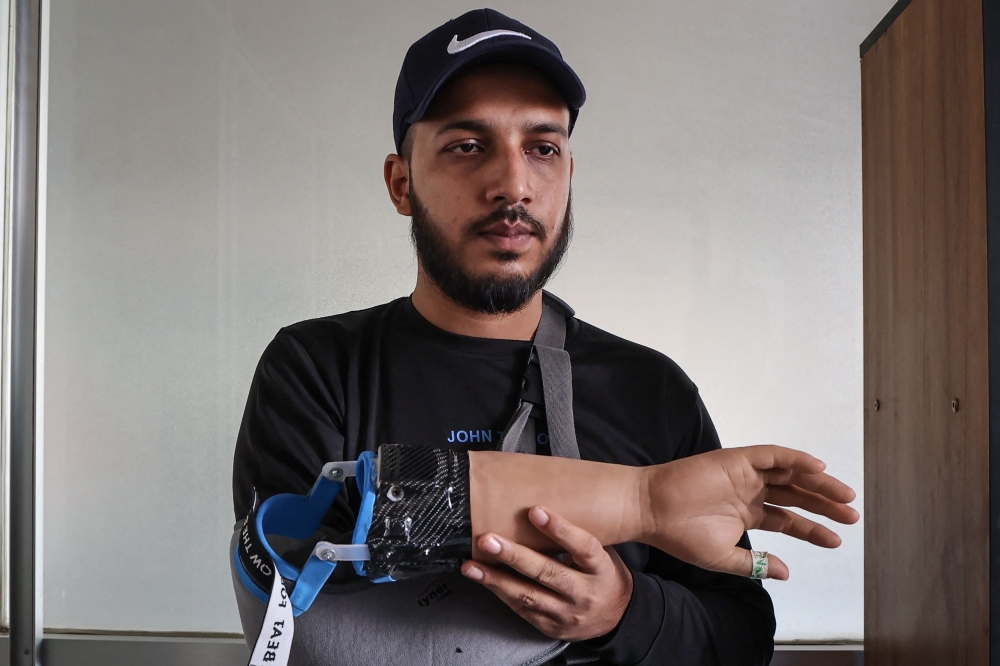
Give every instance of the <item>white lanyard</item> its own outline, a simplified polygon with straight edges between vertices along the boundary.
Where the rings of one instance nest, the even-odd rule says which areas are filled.
[[[248,666],[287,666],[294,633],[294,619],[292,607],[281,576],[275,567],[273,584],[262,626],[249,662]]]

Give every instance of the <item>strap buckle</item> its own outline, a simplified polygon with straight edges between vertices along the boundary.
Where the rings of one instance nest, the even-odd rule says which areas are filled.
[[[531,418],[543,418],[545,413],[542,375],[539,358],[535,347],[532,346],[528,363],[521,381],[520,404],[527,402],[532,404]]]

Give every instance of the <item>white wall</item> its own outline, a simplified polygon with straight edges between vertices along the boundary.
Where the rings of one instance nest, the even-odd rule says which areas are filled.
[[[415,271],[407,222],[391,209],[381,178],[381,161],[391,149],[391,94],[407,46],[429,29],[474,6],[459,2],[203,1],[54,0],[51,10],[45,431],[45,624],[49,627],[130,630],[239,631],[225,554],[232,524],[230,481],[233,444],[256,359],[278,327],[297,320],[376,304],[410,291]],[[630,2],[495,2],[494,6],[553,38],[586,84],[589,98],[574,134],[576,237],[567,263],[552,285],[588,321],[667,353],[698,383],[726,445],[768,442],[803,448],[828,460],[832,471],[862,489],[860,116],[858,44],[891,5],[891,0],[649,0]],[[779,613],[778,639],[862,638],[862,527],[843,529],[844,547],[827,553],[770,535],[755,534],[755,543],[781,554],[793,571],[789,583],[768,583]]]

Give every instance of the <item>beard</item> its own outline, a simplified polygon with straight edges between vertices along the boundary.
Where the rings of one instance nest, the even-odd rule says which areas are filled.
[[[456,250],[451,246],[418,198],[411,181],[411,236],[420,264],[427,275],[449,299],[469,310],[493,315],[512,314],[522,309],[536,292],[543,288],[560,264],[570,243],[572,231],[571,191],[562,224],[548,251],[537,268],[526,276],[519,273],[487,273],[483,275],[474,275],[463,269],[458,259]],[[463,232],[464,238],[471,239],[499,221],[519,222],[528,226],[541,243],[549,236],[543,223],[528,213],[524,206],[500,207],[491,213],[470,223]],[[501,262],[513,262],[521,255],[516,252],[497,250],[492,255]]]

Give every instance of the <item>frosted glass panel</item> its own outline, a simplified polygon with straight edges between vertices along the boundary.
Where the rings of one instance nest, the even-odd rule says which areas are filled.
[[[60,2],[53,5],[49,177],[46,415],[46,625],[55,627],[239,632],[225,552],[233,524],[230,478],[233,446],[253,370],[263,348],[282,325],[304,318],[360,307],[406,293],[414,270],[407,225],[387,204],[381,187],[380,161],[391,148],[391,87],[401,52],[384,48],[384,67],[365,62],[374,80],[389,81],[360,99],[337,91],[357,90],[359,71],[342,66],[353,49],[319,34],[317,28],[358,20],[357,10],[316,1],[282,31],[276,21],[286,12],[280,5],[122,2]],[[351,112],[346,126],[337,117]]]
[[[279,327],[301,319],[373,305],[410,292],[415,272],[406,219],[395,215],[381,181],[381,161],[391,149],[392,93],[405,48],[427,30],[470,7],[460,2],[199,1],[54,0],[51,9],[45,430],[45,618],[47,627],[151,631],[239,631],[225,554],[233,522],[230,487],[232,450],[256,359]],[[728,446],[770,441],[810,449],[859,490],[862,460],[860,126],[857,45],[891,1],[685,2],[587,3],[501,2],[495,6],[554,38],[587,85],[589,98],[574,134],[576,237],[567,263],[551,287],[590,322],[670,354],[693,376]],[[855,527],[837,552],[809,551],[782,538],[756,537],[757,543],[782,554],[794,572],[792,583],[770,585],[778,609],[779,639],[860,638],[862,630],[862,529]],[[810,611],[823,598],[822,616]]]

